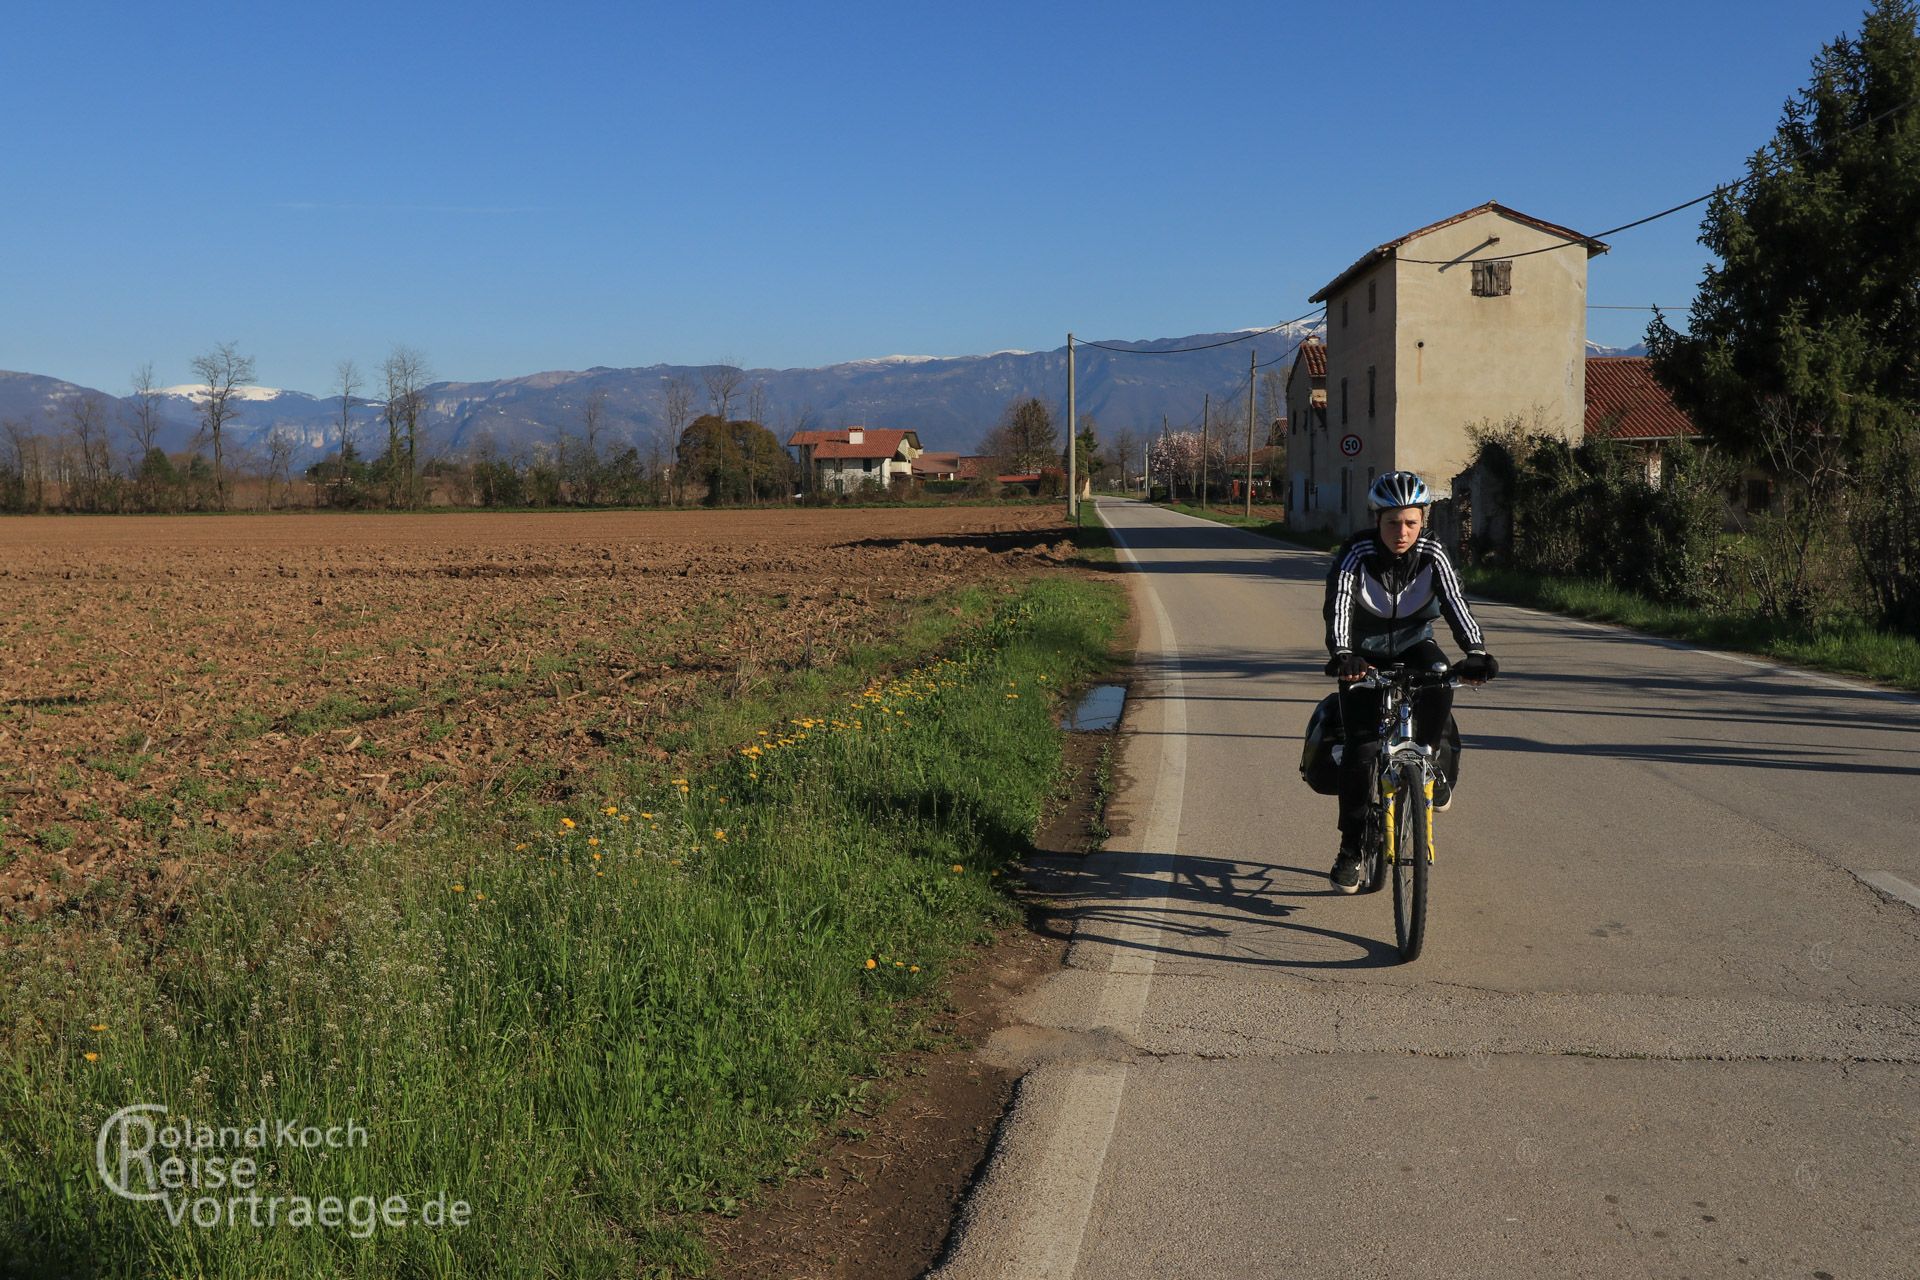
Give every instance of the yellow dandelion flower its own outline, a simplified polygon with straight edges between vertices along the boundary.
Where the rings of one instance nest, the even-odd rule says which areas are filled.
[[[598,852],[592,853],[592,859],[597,861],[602,859],[602,855]]]
[[[871,970],[877,967],[877,961],[870,957],[865,962],[865,968]]]
[[[641,812],[640,817],[649,821],[653,820],[655,815],[651,812]]]
[[[629,816],[624,814],[619,815],[619,821],[626,823],[630,821]]]
[[[671,860],[670,865],[677,867],[683,865],[683,859],[676,858]]]
[[[564,816],[561,820],[561,825],[565,828],[570,830],[576,828],[576,823],[570,818]]]
[[[473,896],[475,900],[484,900],[486,896],[483,892],[477,890]]]
[[[894,967],[899,968],[905,967],[904,962],[900,961],[894,961]]]
[[[451,891],[458,893],[464,891],[464,886],[460,883],[455,883],[450,886]]]
[[[616,815],[618,812],[617,806],[610,805],[603,808],[603,813],[608,816]]]
[[[670,780],[674,785],[683,786],[687,784],[687,780],[684,778],[675,778]]]
[[[713,833],[715,839],[723,842],[728,838],[724,829],[715,829]]]
[[[916,965],[909,966],[909,973],[918,973],[920,970],[920,966]]]
[[[526,843],[522,842],[516,844],[513,850],[517,852],[524,851],[527,847]]]
[[[98,1061],[100,1056],[98,1052],[88,1051],[83,1056],[89,1063]]]
[[[107,1029],[107,1025],[103,1023],[91,1024],[90,1030],[97,1032],[105,1031]]]
[[[957,864],[952,864],[950,870],[955,874],[960,874],[964,872],[964,865],[955,863]]]

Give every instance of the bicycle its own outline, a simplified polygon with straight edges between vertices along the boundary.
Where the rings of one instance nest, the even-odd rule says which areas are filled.
[[[1390,665],[1376,668],[1346,687],[1381,689],[1380,749],[1374,759],[1374,771],[1361,839],[1362,885],[1366,893],[1378,892],[1392,867],[1396,941],[1403,963],[1416,960],[1424,944],[1430,867],[1434,860],[1432,790],[1438,766],[1433,750],[1416,742],[1413,733],[1413,693],[1426,688],[1458,688],[1463,683],[1452,669],[1429,670]]]

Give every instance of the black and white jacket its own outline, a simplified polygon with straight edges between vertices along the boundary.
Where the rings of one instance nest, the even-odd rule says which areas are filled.
[[[1434,537],[1423,534],[1403,557],[1392,556],[1372,530],[1358,532],[1340,548],[1328,577],[1324,612],[1327,624],[1327,647],[1332,655],[1353,651],[1375,661],[1389,660],[1432,637],[1434,619],[1444,616],[1461,650],[1485,653],[1485,642],[1449,558]]]

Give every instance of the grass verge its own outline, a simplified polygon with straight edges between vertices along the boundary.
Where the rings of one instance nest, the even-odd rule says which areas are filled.
[[[1469,566],[1463,575],[1469,590],[1494,598],[1588,619],[1617,623],[1637,630],[1717,648],[1730,649],[1831,672],[1853,675],[1920,693],[1920,639],[1879,631],[1859,622],[1794,627],[1747,614],[1716,614],[1654,600],[1603,582],[1542,576],[1515,570]]]
[[[96,1275],[615,1275],[697,1273],[704,1264],[696,1214],[735,1207],[865,1090],[884,1055],[903,1044],[954,957],[1017,914],[995,879],[1021,851],[1052,784],[1060,749],[1054,693],[1102,667],[1126,605],[1113,586],[1062,575],[973,605],[986,619],[926,624],[908,643],[938,641],[943,654],[880,683],[855,661],[818,673],[773,701],[740,696],[680,746],[681,771],[652,776],[636,763],[619,789],[561,810],[517,809],[526,830],[510,843],[491,838],[492,815],[453,813],[418,843],[308,849],[205,885],[158,945],[121,932],[49,934],[8,954],[0,1002],[0,1272]],[[152,1148],[202,1176],[155,1204],[109,1195],[95,1171],[95,1138],[107,1116],[138,1101],[167,1105],[161,1125],[268,1126],[266,1147]],[[314,1146],[279,1141],[284,1121],[339,1140]],[[216,1158],[240,1185],[209,1186]],[[464,1227],[447,1221],[457,1200],[469,1206]]]

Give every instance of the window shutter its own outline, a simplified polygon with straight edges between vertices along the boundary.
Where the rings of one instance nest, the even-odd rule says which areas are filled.
[[[1475,296],[1508,296],[1511,292],[1511,260],[1477,261],[1473,263],[1472,291]]]

